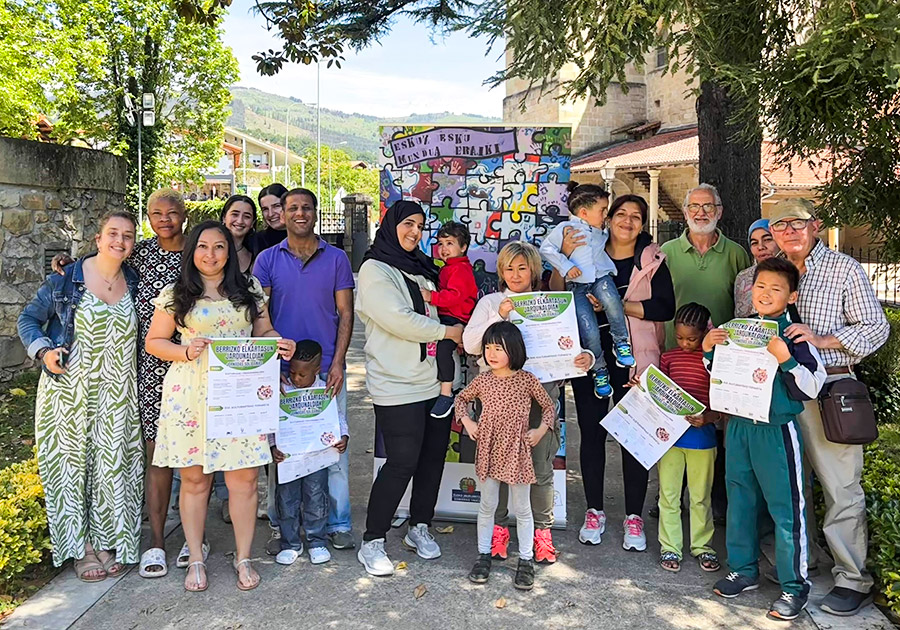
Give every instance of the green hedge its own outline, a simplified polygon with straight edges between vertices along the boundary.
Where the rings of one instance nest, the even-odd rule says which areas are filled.
[[[891,327],[891,333],[889,339],[879,351],[861,363],[858,369],[859,376],[868,387],[872,396],[879,422],[884,423],[900,423],[900,310],[890,309],[884,309]]]
[[[206,220],[219,220],[219,216],[225,202],[224,200],[216,199],[204,201],[185,201],[185,205],[187,218],[187,224],[188,230],[192,226]]]
[[[32,565],[41,562],[44,552],[50,549],[50,538],[48,529],[43,490],[38,472],[36,456],[27,460],[10,466],[0,471],[0,594],[6,595],[17,585],[16,579]]]

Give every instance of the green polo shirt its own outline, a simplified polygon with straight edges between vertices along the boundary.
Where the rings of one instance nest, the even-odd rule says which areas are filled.
[[[720,325],[734,318],[734,303],[733,290],[735,278],[739,272],[751,265],[751,260],[746,250],[717,230],[718,238],[714,246],[701,256],[689,240],[686,230],[679,238],[665,243],[660,247],[666,256],[666,261],[672,278],[677,308],[694,301],[705,306],[710,310],[714,326]],[[666,348],[676,347],[673,322],[668,322]]]

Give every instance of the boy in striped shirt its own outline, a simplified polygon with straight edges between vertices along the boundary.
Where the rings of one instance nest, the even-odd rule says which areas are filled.
[[[678,572],[681,567],[683,541],[681,511],[683,480],[686,474],[690,498],[690,554],[697,558],[700,568],[705,571],[718,571],[720,567],[716,552],[711,546],[714,530],[711,502],[711,493],[716,452],[715,418],[718,413],[707,410],[703,415],[686,418],[691,426],[663,456],[658,463],[659,487],[659,521],[658,534],[661,550],[659,565],[667,571]],[[708,407],[710,378],[703,361],[702,342],[710,325],[710,311],[699,303],[688,303],[678,309],[673,323],[677,347],[662,354],[659,368],[688,393]]]
[[[794,342],[784,332],[792,323],[785,309],[798,298],[799,272],[794,265],[782,258],[770,258],[759,263],[755,272],[752,290],[753,305],[760,318],[778,323],[779,334],[770,340],[767,349],[778,361],[779,367],[774,378],[768,421],[764,423],[736,416],[731,417],[726,427],[726,485],[728,496],[726,543],[730,573],[714,585],[714,593],[729,599],[758,587],[759,538],[756,523],[760,511],[765,509],[774,521],[776,567],[783,594],[770,607],[768,617],[780,620],[794,620],[806,606],[810,587],[808,579],[808,539],[802,469],[803,447],[796,416],[803,411],[803,401],[815,399],[826,378],[825,369],[816,349],[806,341]],[[704,358],[711,366],[716,345],[726,342],[729,333],[718,328],[708,332],[703,342]]]

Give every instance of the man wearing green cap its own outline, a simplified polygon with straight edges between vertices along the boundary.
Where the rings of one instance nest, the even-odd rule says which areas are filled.
[[[845,378],[855,378],[853,367],[884,344],[889,334],[889,325],[863,267],[853,258],[832,250],[817,238],[820,227],[812,203],[804,199],[787,199],[776,204],[769,218],[769,227],[776,242],[788,260],[797,267],[801,275],[797,307],[802,322],[787,327],[786,332],[795,342],[806,341],[818,349],[828,374],[826,384]],[[867,535],[865,496],[860,484],[863,455],[863,446],[832,443],[826,439],[817,401],[807,401],[799,419],[807,459],[824,489],[826,508],[823,530],[835,563],[832,571],[835,585],[819,606],[828,613],[844,616],[853,615],[872,601],[872,578],[866,569]]]

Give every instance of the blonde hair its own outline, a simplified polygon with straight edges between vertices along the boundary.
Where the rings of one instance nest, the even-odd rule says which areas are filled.
[[[170,188],[162,188],[153,192],[147,199],[147,210],[149,211],[152,205],[158,201],[166,201],[170,203],[179,210],[183,214],[185,214],[185,206],[182,194]]]
[[[498,255],[497,260],[498,285],[500,291],[504,291],[507,287],[503,275],[503,270],[510,265],[516,257],[522,256],[526,262],[530,270],[532,278],[532,290],[536,290],[539,288],[542,275],[542,261],[538,249],[529,243],[522,241],[512,241],[503,247]]]

